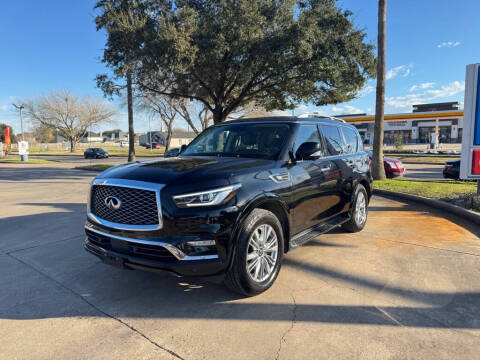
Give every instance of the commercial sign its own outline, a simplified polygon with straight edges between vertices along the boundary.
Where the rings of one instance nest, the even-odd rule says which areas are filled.
[[[5,135],[4,133],[5,143],[6,147],[8,148],[11,143],[10,131],[10,127],[8,126],[6,126],[5,129]]]
[[[28,142],[26,141],[19,141],[18,144],[18,149],[19,155],[28,155]]]
[[[466,73],[464,108],[462,151],[460,177],[463,179],[480,179],[480,74],[479,70],[480,64],[472,64],[467,66]]]

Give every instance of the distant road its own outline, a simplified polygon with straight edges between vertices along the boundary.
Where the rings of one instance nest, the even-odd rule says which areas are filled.
[[[424,179],[443,180],[443,165],[425,164],[405,164],[407,171],[406,175],[404,177],[408,179]]]
[[[30,158],[34,158],[43,159],[62,162],[67,163],[92,164],[118,164],[127,162],[127,156],[118,157],[116,156],[105,159],[84,159],[83,156],[70,156],[66,155],[54,156],[55,155],[50,156],[40,155],[30,155]],[[137,160],[147,160],[151,159],[151,160],[159,158],[163,158],[163,156],[155,157],[147,157],[137,156]]]

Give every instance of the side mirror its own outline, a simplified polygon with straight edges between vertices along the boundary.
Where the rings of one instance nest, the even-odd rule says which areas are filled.
[[[184,144],[180,146],[179,150],[179,154],[183,152],[187,147],[188,146]]]
[[[296,160],[314,160],[319,158],[321,154],[321,147],[319,142],[305,142],[300,145],[295,155]]]

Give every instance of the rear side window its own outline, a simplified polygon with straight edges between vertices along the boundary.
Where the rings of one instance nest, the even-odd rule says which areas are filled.
[[[300,125],[295,142],[294,153],[295,154],[300,146],[305,142],[316,142],[321,144],[321,139],[318,130],[317,126],[312,124],[302,124],[304,125]]]
[[[325,139],[327,150],[329,155],[339,155],[343,153],[344,143],[343,137],[342,137],[338,128],[339,127],[326,125],[321,125],[320,128],[323,135]]]
[[[351,153],[356,153],[358,150],[358,137],[356,131],[350,128],[344,127],[342,127],[342,131],[344,135],[346,143],[346,153],[353,154]]]

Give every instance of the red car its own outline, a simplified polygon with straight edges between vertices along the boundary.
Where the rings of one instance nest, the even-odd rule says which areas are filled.
[[[161,144],[159,143],[154,143],[156,142],[152,143],[152,145],[148,144],[145,145],[146,149],[150,149],[150,148],[154,149],[158,149],[161,148]]]
[[[402,176],[406,173],[406,169],[401,161],[397,159],[386,157],[384,157],[384,165],[386,176],[390,178]],[[373,155],[371,151],[367,151],[369,155],[371,159]]]

